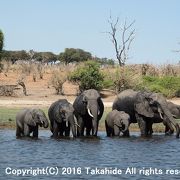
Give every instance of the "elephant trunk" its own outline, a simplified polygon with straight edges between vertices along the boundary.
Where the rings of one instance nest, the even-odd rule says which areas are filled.
[[[43,125],[44,128],[48,128],[49,124],[49,123],[46,117],[41,117],[39,123],[42,128]]]
[[[164,116],[165,121],[165,125],[166,123],[170,129],[171,132],[175,131],[174,130],[171,124],[172,123],[176,129],[176,137],[179,138],[180,133],[180,129],[178,123],[176,123],[172,115],[167,108],[163,111],[164,113],[165,118]]]
[[[73,137],[76,137],[77,135],[76,126],[76,122],[77,122],[74,117],[74,115],[71,115],[68,119],[68,120],[70,123],[71,128]]]
[[[98,125],[97,121],[93,120],[92,123],[92,127],[93,125],[92,130],[92,134],[93,136],[97,136],[98,126]]]
[[[98,113],[99,111],[97,106],[94,105],[89,108],[87,109],[89,109],[88,112],[91,117],[92,117],[92,134],[93,136],[97,136],[98,128]]]
[[[76,129],[75,125],[73,125],[71,126],[72,130],[73,137],[76,137],[77,136]]]
[[[49,122],[47,120],[43,122],[43,126],[44,128],[48,128],[49,124]]]
[[[124,133],[128,130],[129,126],[130,125],[126,123],[126,124],[123,125],[125,126],[124,129],[121,131]]]

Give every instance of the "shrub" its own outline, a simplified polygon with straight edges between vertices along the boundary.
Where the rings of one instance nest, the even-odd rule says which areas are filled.
[[[180,91],[180,77],[169,76],[159,77],[147,76],[143,76],[142,78],[142,82],[139,87],[139,89],[146,89],[154,92],[158,92],[161,93],[167,97],[173,97],[177,96],[179,91]]]
[[[115,90],[116,93],[118,93],[126,89],[136,89],[136,87],[140,82],[138,81],[142,80],[138,77],[140,76],[134,72],[132,68],[127,66],[122,66],[124,67],[118,67],[112,71],[108,72],[104,72],[105,76],[104,87],[110,88],[114,90]]]
[[[67,76],[66,72],[61,71],[57,72],[59,71],[55,71],[52,75],[50,82],[51,85],[55,88],[56,92],[56,94],[64,95],[63,89],[63,85],[66,80],[67,80]]]
[[[83,64],[83,65],[78,67],[75,71],[70,74],[69,79],[72,82],[78,83],[79,84],[79,88],[81,92],[84,90],[90,89],[92,88],[97,90],[101,90],[103,86],[103,80],[104,78],[101,72],[100,71],[100,66],[97,62],[93,61],[88,61]]]

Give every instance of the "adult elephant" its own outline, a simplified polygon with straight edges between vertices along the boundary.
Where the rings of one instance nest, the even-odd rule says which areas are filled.
[[[168,104],[168,108],[171,113],[172,114],[174,118],[179,119],[180,119],[180,105],[175,104],[171,102],[166,103]]]
[[[47,120],[46,116],[42,110],[38,109],[24,109],[17,113],[16,118],[16,137],[29,136],[30,136],[31,133],[33,133],[33,137],[38,137],[38,126],[40,126],[46,128],[49,126],[48,119]]]
[[[153,131],[152,130],[152,124],[154,123],[158,123],[163,122],[166,127],[165,133],[168,134],[172,134],[174,131],[172,125],[174,125],[176,129],[176,137],[179,137],[179,127],[178,123],[176,123],[171,113],[168,108],[166,99],[161,95],[156,93],[146,92],[140,92],[142,91],[137,92],[130,89],[131,90],[126,90],[120,93],[113,103],[113,105],[112,109],[116,109],[120,111],[124,111],[130,115],[130,123],[138,123],[141,131],[141,135],[144,136],[151,135]]]
[[[107,116],[106,117],[105,122],[106,132],[108,137],[113,136],[119,136],[122,131],[123,135],[123,136],[128,137],[129,137],[129,128],[130,116],[126,113],[123,111],[114,110],[110,112],[109,112]]]
[[[84,136],[84,130],[86,127],[86,134],[88,137],[91,133],[93,136],[97,136],[99,120],[100,120],[103,114],[104,110],[104,106],[99,93],[94,89],[88,89],[90,90],[86,90],[79,95],[75,100],[73,104],[73,106],[75,110],[75,115],[77,119],[79,126],[77,133],[78,136]],[[92,129],[92,133],[91,131]]]
[[[70,129],[71,127],[73,137],[76,137],[76,130],[77,122],[74,116],[74,109],[72,105],[65,99],[59,99],[59,100],[53,103],[52,104],[49,109],[48,111],[48,115],[50,120],[50,129],[53,134],[52,136],[53,138],[57,138],[59,136],[70,136]]]

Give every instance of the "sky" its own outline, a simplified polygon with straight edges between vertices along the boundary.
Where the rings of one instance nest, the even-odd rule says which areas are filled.
[[[114,20],[119,17],[119,26],[120,28],[126,19],[129,23],[135,20],[134,29],[135,27],[135,38],[131,46],[129,54],[128,64],[137,63],[135,64],[148,63],[157,64],[178,63],[180,59],[180,53],[174,52],[174,50],[180,50],[180,0],[0,0],[0,28],[3,32],[5,37],[5,44],[4,49],[9,50],[21,50],[50,51],[58,54],[64,51],[65,48],[80,48],[91,53],[94,56],[103,58],[104,57],[115,59],[115,50],[113,45],[107,32],[111,30],[108,21],[110,14]],[[120,33],[117,39],[121,39]]]

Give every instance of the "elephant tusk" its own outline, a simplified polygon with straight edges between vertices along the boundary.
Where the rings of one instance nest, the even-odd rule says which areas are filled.
[[[80,128],[80,124],[79,126],[77,123],[74,124]]]
[[[91,114],[89,107],[88,110],[88,114],[93,118],[92,112]]]
[[[159,115],[160,114],[161,119],[163,119],[162,113],[160,111]]]
[[[66,127],[68,127],[68,121],[66,121]]]
[[[100,115],[100,111],[98,109],[98,115]]]

